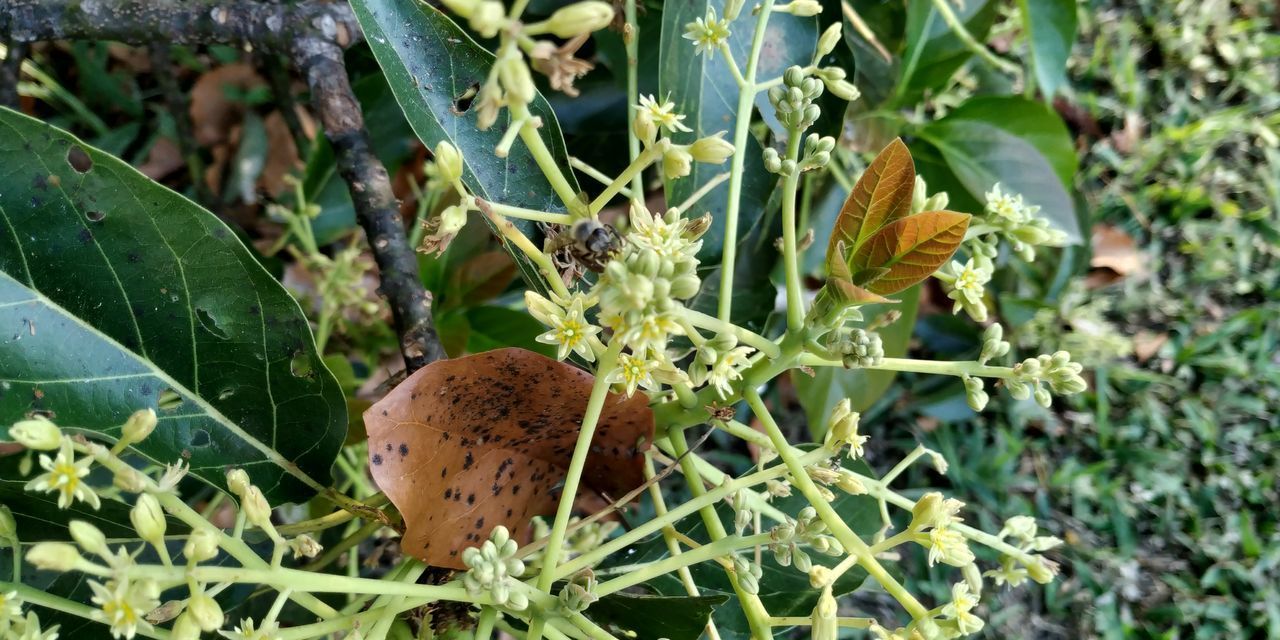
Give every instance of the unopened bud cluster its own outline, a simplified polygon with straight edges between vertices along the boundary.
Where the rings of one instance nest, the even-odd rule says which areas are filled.
[[[1048,408],[1052,401],[1052,394],[1069,395],[1082,392],[1087,388],[1087,383],[1081,375],[1083,368],[1080,363],[1072,362],[1069,352],[1059,351],[1051,355],[1041,355],[1035,358],[1028,358],[1013,368],[1013,376],[1005,380],[1004,384],[1012,397],[1021,400],[1034,397],[1037,403]]]
[[[843,546],[833,537],[827,534],[827,527],[817,515],[816,510],[810,506],[801,510],[794,519],[789,518],[772,529],[770,534],[773,541],[769,546],[777,563],[782,566],[793,566],[801,572],[808,573],[814,565],[804,547],[829,556],[842,556],[845,552]]]
[[[470,547],[463,552],[462,559],[468,570],[463,577],[463,584],[472,595],[489,594],[494,603],[517,611],[525,609],[528,605],[528,598],[515,586],[525,569],[525,564],[516,556],[518,546],[504,526],[497,526],[491,533],[489,538],[479,547]]]

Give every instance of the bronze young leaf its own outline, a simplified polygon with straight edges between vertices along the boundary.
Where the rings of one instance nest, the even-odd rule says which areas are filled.
[[[593,383],[591,374],[523,349],[509,348],[433,363],[413,374],[365,413],[371,471],[375,481],[402,513],[407,528],[402,544],[404,551],[434,566],[462,569],[461,551],[484,541],[495,526],[504,525],[522,541],[532,516],[553,513],[559,496],[557,488],[566,473]],[[643,483],[642,454],[653,438],[653,415],[642,393],[629,398],[611,392],[603,409],[583,475],[584,486],[613,499]]]
[[[838,261],[848,262],[848,252],[853,251],[883,226],[909,214],[915,181],[914,165],[907,147],[899,138],[887,145],[873,161],[857,182],[837,217],[828,248],[828,265]],[[843,243],[845,251],[838,251],[837,243]]]
[[[855,281],[874,293],[892,294],[919,282],[933,273],[954,254],[965,235],[971,215],[948,211],[924,212],[897,220],[878,230],[853,252],[850,259]],[[860,275],[870,272],[870,277]]]

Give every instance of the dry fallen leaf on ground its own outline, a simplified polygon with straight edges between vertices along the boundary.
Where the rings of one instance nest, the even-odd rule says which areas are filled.
[[[485,540],[494,526],[505,525],[517,539],[524,539],[531,516],[553,513],[594,381],[589,373],[529,351],[509,348],[433,363],[413,374],[365,413],[372,478],[402,513],[407,528],[401,545],[404,551],[434,566],[462,569],[461,551]],[[643,482],[641,453],[653,439],[653,417],[643,393],[629,399],[611,392],[605,403],[582,478],[582,493],[593,491],[616,499]]]
[[[1121,229],[1110,225],[1100,224],[1092,228],[1092,244],[1093,256],[1090,263],[1090,267],[1110,269],[1120,276],[1137,275],[1143,272],[1143,257],[1132,237]]]

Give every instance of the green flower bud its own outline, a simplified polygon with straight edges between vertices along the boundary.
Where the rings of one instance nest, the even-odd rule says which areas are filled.
[[[766,148],[763,153],[763,163],[766,170],[772,173],[778,173],[781,171],[782,161],[780,156],[776,149],[770,148]]]
[[[519,104],[528,104],[535,98],[536,89],[528,67],[522,58],[513,56],[504,59],[498,62],[498,77],[509,98]]]
[[[248,474],[242,469],[237,468],[228,471],[226,475],[228,488],[235,496],[242,496],[251,485]]]
[[[460,180],[463,174],[463,164],[461,156],[456,147],[446,140],[441,140],[436,146],[433,152],[434,160],[440,179],[450,184],[454,183]]]
[[[16,422],[9,428],[9,436],[15,441],[29,449],[38,450],[55,450],[60,447],[62,435],[60,429],[53,423],[42,416],[38,416],[31,419]]]
[[[827,567],[819,565],[815,565],[809,570],[808,575],[811,587],[816,589],[825,587],[831,584],[832,580],[832,571]]]
[[[241,507],[248,521],[256,526],[266,529],[272,527],[271,519],[272,509],[259,488],[251,485],[245,492],[242,497]]]
[[[1058,572],[1058,565],[1048,560],[1041,557],[1034,557],[1033,561],[1025,565],[1028,575],[1039,584],[1047,584],[1053,581]]]
[[[199,625],[190,613],[186,612],[179,615],[171,629],[169,636],[171,640],[199,640],[202,631]]]
[[[833,52],[840,41],[842,36],[842,23],[837,21],[827,28],[820,37],[817,47],[816,58],[821,58]]]
[[[78,546],[85,551],[103,557],[110,554],[105,536],[100,529],[90,523],[80,520],[72,520],[69,524],[69,529],[71,536]]]
[[[462,18],[469,18],[474,12],[480,3],[480,0],[442,0],[442,3],[452,12]]]
[[[653,143],[658,133],[658,127],[648,110],[642,109],[637,111],[636,116],[632,124],[632,129],[638,139],[646,146]]]
[[[134,412],[126,422],[122,429],[121,440],[130,443],[140,442],[149,436],[157,425],[157,417],[153,409],[148,408]]]
[[[711,136],[700,138],[690,145],[689,151],[693,159],[698,162],[712,164],[721,164],[734,154],[735,149],[732,144],[722,139],[725,132],[721,131]]]
[[[0,542],[11,540],[17,537],[17,531],[16,522],[9,507],[5,505],[0,504]]]
[[[552,14],[545,24],[546,29],[555,36],[562,38],[571,38],[586,33],[590,33],[606,27],[613,20],[614,12],[613,8],[609,3],[596,0],[588,0],[563,7]]]
[[[811,17],[822,13],[822,5],[816,0],[794,0],[780,9],[799,17]]]
[[[63,572],[72,571],[81,562],[82,558],[75,546],[68,543],[58,542],[41,542],[34,545],[27,553],[24,559],[38,569],[43,570]]]
[[[744,0],[726,0],[724,7],[724,17],[726,22],[732,22],[738,18],[744,5]]]
[[[974,411],[979,412],[983,411],[989,402],[989,395],[983,390],[984,386],[982,379],[965,374],[962,378],[966,391],[966,399],[968,404]]]
[[[860,98],[860,90],[854,85],[846,80],[842,79],[831,80],[824,76],[824,84],[827,90],[840,99],[851,102]]]
[[[155,496],[148,493],[144,493],[139,496],[135,505],[130,512],[130,519],[136,531],[142,539],[154,545],[162,545],[167,525],[164,512]]]
[[[686,147],[674,145],[663,155],[663,166],[664,176],[668,179],[676,179],[684,177],[691,173],[692,156]]]
[[[497,0],[483,0],[476,4],[469,17],[469,24],[478,34],[485,38],[491,38],[496,37],[499,31],[506,23],[505,9],[502,3]]]
[[[824,587],[821,595],[811,614],[811,625],[810,634],[811,640],[836,640],[839,634],[838,611],[838,604],[832,593],[830,585]]]
[[[930,492],[921,497],[912,508],[913,517],[909,526],[910,530],[917,531],[925,528],[939,526],[945,517],[944,499],[941,493],[935,492]]]
[[[183,548],[183,554],[190,563],[199,563],[214,558],[218,552],[218,534],[208,529],[198,528],[191,532]]]
[[[191,597],[188,602],[187,611],[192,617],[193,621],[204,631],[211,632],[220,628],[223,623],[223,613],[217,601],[202,592]]]

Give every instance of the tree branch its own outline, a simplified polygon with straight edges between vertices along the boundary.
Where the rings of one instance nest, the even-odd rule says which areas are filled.
[[[347,182],[354,205],[381,272],[381,293],[388,299],[401,341],[401,350],[409,373],[445,355],[432,321],[430,297],[419,280],[416,256],[409,244],[386,170],[373,152],[361,111],[350,84],[343,58],[343,49],[360,40],[361,32],[349,5],[309,0],[283,4],[236,0],[8,0],[0,4],[0,34],[17,43],[62,39],[113,40],[146,47],[160,40],[172,44],[240,43],[290,58],[306,76],[314,108],[334,150],[338,169]]]

